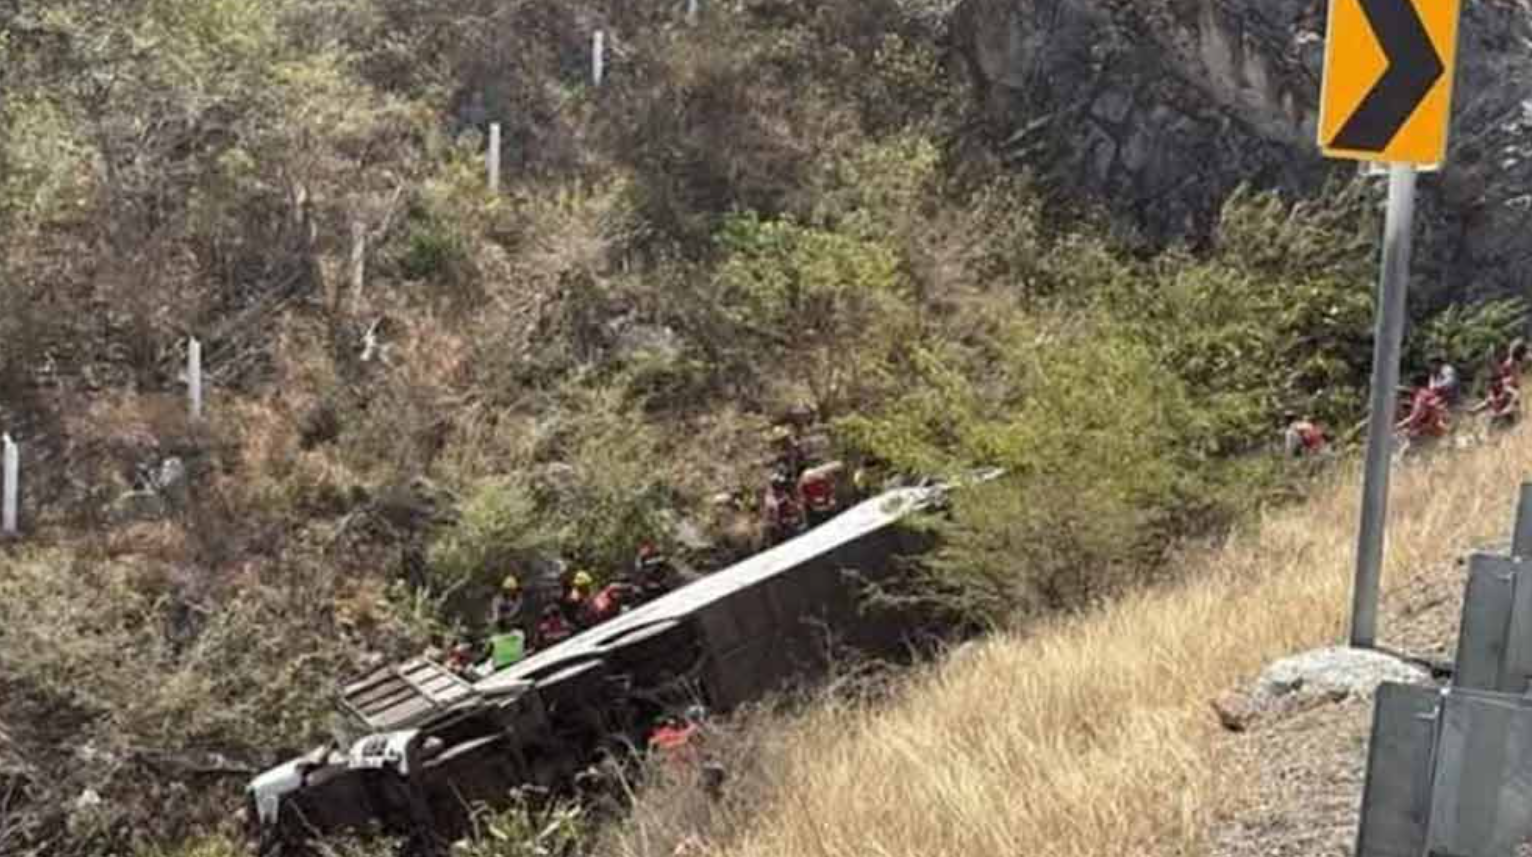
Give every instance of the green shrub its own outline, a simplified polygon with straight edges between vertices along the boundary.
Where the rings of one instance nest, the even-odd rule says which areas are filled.
[[[665,514],[677,501],[671,482],[671,459],[661,450],[659,429],[645,420],[642,411],[625,403],[621,388],[596,389],[567,401],[565,416],[553,430],[543,455],[564,465],[567,470],[539,492],[539,508],[550,539],[562,552],[600,577],[631,562],[640,541],[662,537],[668,523]]]
[[[412,279],[430,280],[439,278],[450,279],[467,256],[462,238],[442,223],[426,221],[414,225],[407,240],[406,248],[400,262],[403,275]]]
[[[1132,337],[1127,329],[1099,317],[1064,316],[1042,321],[1015,320],[1009,327],[1010,352],[1004,362],[967,377],[930,353],[922,357],[921,384],[877,415],[848,417],[837,425],[852,448],[887,460],[900,470],[930,473],[977,465],[999,465],[1009,472],[1004,479],[958,500],[944,546],[931,563],[948,601],[990,619],[1072,607],[1118,588],[1117,570],[1128,568],[1167,535],[1162,526],[1175,508],[1181,486],[1194,476],[1195,461],[1182,446],[1191,419],[1190,402],[1180,382],[1160,368],[1150,348]]]
[[[1404,358],[1404,369],[1417,368],[1425,372],[1429,360],[1436,356],[1443,356],[1458,369],[1463,384],[1467,385],[1476,380],[1484,383],[1488,361],[1504,359],[1506,347],[1510,341],[1525,334],[1528,317],[1528,302],[1519,296],[1473,304],[1452,304],[1425,320],[1409,339]]]
[[[915,321],[912,286],[895,251],[887,244],[842,233],[801,226],[789,219],[768,221],[748,213],[727,217],[717,239],[726,255],[717,273],[718,299],[726,306],[738,329],[749,334],[749,348],[779,369],[781,375],[810,389],[821,412],[837,412],[869,402],[889,386],[892,361]]]
[[[471,487],[459,507],[457,521],[437,534],[428,551],[428,560],[433,572],[433,585],[443,594],[473,584],[494,584],[517,552],[539,547],[545,532],[539,521],[539,507],[531,488],[524,479],[516,476],[484,477]]]
[[[452,844],[451,857],[573,857],[581,853],[590,836],[589,823],[582,808],[575,803],[562,801],[536,807],[526,794],[518,792],[509,807],[494,811],[480,808],[475,817],[475,835]]]

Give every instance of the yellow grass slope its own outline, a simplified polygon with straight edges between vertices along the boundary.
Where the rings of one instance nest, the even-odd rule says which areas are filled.
[[[1127,599],[1085,619],[1056,623],[1026,638],[1000,638],[913,681],[899,702],[877,714],[849,706],[823,708],[779,734],[758,787],[762,799],[725,853],[739,857],[841,857],[845,855],[1092,857],[1201,853],[1214,814],[1228,789],[1212,768],[1217,727],[1208,702],[1281,655],[1346,639],[1360,479],[1354,463],[1327,481],[1307,504],[1271,513],[1236,540],[1189,558],[1185,584]],[[1405,571],[1450,562],[1468,549],[1509,536],[1519,481],[1532,470],[1532,442],[1519,430],[1494,444],[1407,465],[1393,476],[1384,588]],[[630,828],[623,852],[648,837]]]

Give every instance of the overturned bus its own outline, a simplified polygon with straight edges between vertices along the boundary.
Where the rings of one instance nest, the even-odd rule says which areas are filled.
[[[871,603],[861,597],[865,584],[889,582],[899,571],[899,559],[929,549],[931,536],[905,519],[942,502],[948,486],[898,488],[866,500],[805,533],[685,586],[472,683],[424,657],[381,668],[343,688],[340,706],[359,733],[347,743],[332,743],[256,776],[246,792],[263,853],[300,853],[316,835],[371,826],[410,837],[428,850],[465,832],[474,804],[499,805],[520,785],[559,790],[604,752],[637,743],[657,716],[693,701],[720,712],[757,699],[793,680],[819,675],[830,663],[830,642],[858,652],[887,656],[907,650],[916,617],[910,609]]]

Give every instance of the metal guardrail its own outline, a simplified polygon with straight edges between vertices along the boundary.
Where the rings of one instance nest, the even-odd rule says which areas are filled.
[[[1522,483],[1510,556],[1479,551],[1470,555],[1458,645],[1451,684],[1443,688],[1393,683],[1382,684],[1376,698],[1356,847],[1356,857],[1509,857],[1532,842],[1532,483]]]

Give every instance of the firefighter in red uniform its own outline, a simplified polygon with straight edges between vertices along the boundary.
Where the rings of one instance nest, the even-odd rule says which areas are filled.
[[[1409,440],[1434,439],[1445,436],[1448,432],[1448,424],[1445,404],[1437,390],[1431,388],[1429,376],[1421,374],[1414,378],[1414,390],[1411,401],[1410,413],[1396,424],[1396,429],[1405,432]]]
[[[1507,350],[1507,355],[1504,360],[1493,360],[1492,375],[1492,383],[1498,379],[1505,379],[1509,385],[1519,391],[1522,368],[1525,364],[1527,353],[1527,345],[1523,340],[1517,339],[1511,343]]]
[[[1309,457],[1322,453],[1327,445],[1327,438],[1322,428],[1308,416],[1300,418],[1290,411],[1286,416],[1288,425],[1285,434],[1285,450],[1290,457]]]
[[[633,569],[633,581],[637,589],[638,600],[645,602],[663,596],[670,588],[670,574],[671,570],[668,559],[652,542],[646,541],[640,545]]]
[[[1501,374],[1493,378],[1486,399],[1470,409],[1471,414],[1488,410],[1490,428],[1507,428],[1515,424],[1519,416],[1520,392],[1514,376],[1509,374]]]
[[[585,609],[582,615],[582,626],[592,627],[618,615],[626,609],[635,598],[637,591],[632,585],[620,582],[613,582],[604,587],[586,602]]]
[[[706,713],[700,705],[692,705],[680,716],[668,715],[661,718],[649,736],[648,745],[651,752],[656,752],[675,762],[694,763],[700,761],[700,751],[698,745],[702,723]]]
[[[794,484],[787,474],[779,470],[773,473],[764,501],[764,509],[766,516],[766,526],[770,542],[774,544],[782,542],[795,536],[803,529],[804,521],[802,506],[799,498],[794,490]]]
[[[813,527],[829,519],[835,514],[837,502],[833,474],[821,468],[805,471],[800,481],[799,489],[806,512],[808,526]]]
[[[558,604],[548,604],[544,609],[541,618],[536,627],[537,645],[541,648],[546,648],[561,642],[573,635],[574,630],[563,614]]]

